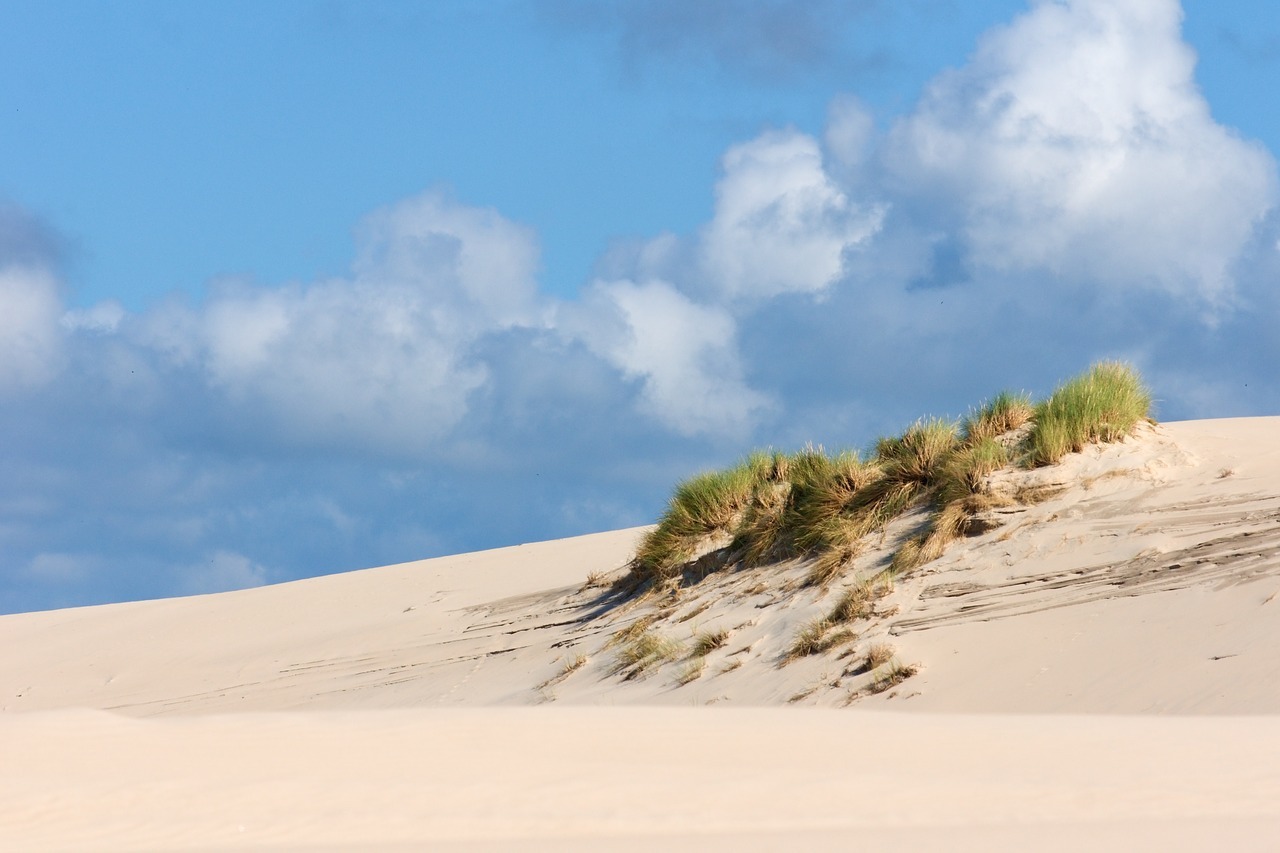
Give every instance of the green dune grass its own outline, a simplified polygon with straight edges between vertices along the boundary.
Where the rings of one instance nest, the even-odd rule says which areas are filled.
[[[825,585],[860,553],[867,539],[901,514],[924,506],[929,518],[920,533],[903,544],[893,558],[890,574],[902,574],[940,556],[950,542],[966,534],[975,516],[996,504],[983,486],[990,475],[1003,468],[1049,466],[1090,444],[1123,440],[1142,420],[1150,420],[1151,395],[1132,365],[1104,361],[1059,386],[1050,397],[1035,404],[1028,395],[1000,392],[960,422],[932,419],[918,421],[898,436],[880,439],[869,457],[850,450],[831,455],[813,446],[794,453],[756,452],[728,470],[702,473],[678,485],[656,528],[643,539],[623,583],[632,588],[678,585],[697,574],[733,565],[749,567],[789,558],[810,558],[809,584]]]

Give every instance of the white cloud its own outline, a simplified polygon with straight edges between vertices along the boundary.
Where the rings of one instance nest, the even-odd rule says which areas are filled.
[[[233,401],[264,410],[283,434],[320,442],[357,441],[399,450],[420,450],[455,425],[467,413],[467,396],[487,382],[488,371],[468,350],[480,336],[517,325],[539,323],[535,278],[538,250],[532,233],[493,212],[459,205],[436,193],[429,193],[375,213],[361,226],[360,253],[351,277],[271,289],[234,281],[215,284],[204,304],[195,310],[173,305],[162,306],[143,322],[145,340],[179,363],[198,362],[212,384]]]
[[[820,147],[812,137],[795,131],[773,131],[730,149],[723,158],[724,175],[717,186],[715,216],[701,233],[702,272],[726,299],[761,299],[788,292],[820,293],[844,274],[844,253],[868,241],[879,229],[883,211],[874,206],[864,208],[852,203],[824,171]]]
[[[847,94],[835,96],[828,108],[827,124],[823,137],[823,143],[833,162],[828,167],[828,171],[837,173],[841,184],[854,187],[861,182],[862,172],[878,140],[874,120],[858,98]]]
[[[0,391],[43,384],[55,376],[60,366],[63,332],[59,324],[63,310],[57,281],[51,272],[40,266],[12,265],[0,268]]]
[[[725,309],[696,303],[665,281],[593,283],[581,305],[565,309],[562,326],[566,332],[582,339],[589,348],[621,370],[625,376],[642,380],[642,408],[669,428],[682,435],[744,435],[761,412],[769,407],[768,398],[745,385],[738,356],[735,321]]]
[[[530,324],[535,312],[539,253],[535,231],[506,219],[496,211],[456,203],[439,192],[427,192],[369,215],[359,230],[360,244],[355,270],[357,281],[384,285],[398,283],[409,285],[431,303],[434,321],[441,326],[449,324],[465,335],[495,327]]]
[[[267,583],[268,574],[266,569],[243,555],[232,551],[218,550],[208,554],[201,562],[181,570],[181,589],[184,594],[192,595],[222,592],[261,586]]]
[[[926,209],[935,205],[946,213],[934,226],[953,230],[974,270],[1002,273],[1042,272],[1110,285],[1158,290],[1215,307],[1230,300],[1230,265],[1276,197],[1275,163],[1265,150],[1215,123],[1193,77],[1195,54],[1180,38],[1181,11],[1175,0],[1043,0],[1011,24],[988,33],[968,66],[936,77],[913,114],[896,124],[884,146],[887,182]]]
[[[115,333],[127,313],[124,308],[117,300],[109,299],[98,303],[86,309],[73,309],[66,312],[61,319],[61,325],[68,330],[86,330],[107,333]]]

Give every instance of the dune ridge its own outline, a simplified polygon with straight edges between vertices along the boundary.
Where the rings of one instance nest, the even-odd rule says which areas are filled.
[[[804,559],[714,574],[665,594],[629,598],[608,584],[624,573],[645,528],[424,561],[218,595],[0,617],[0,752],[0,842],[22,849],[335,849],[361,841],[377,850],[427,842],[495,850],[512,840],[549,849],[662,842],[684,849],[778,849],[798,839],[927,849],[943,840],[960,848],[1149,843],[1188,850],[1214,839],[1257,850],[1280,831],[1280,417],[1143,425],[1123,443],[1089,446],[1052,467],[1000,473],[992,488],[1031,489],[1039,499],[992,508],[983,530],[866,599],[853,595],[923,523],[920,511],[902,516],[828,586],[807,586]],[[665,781],[693,798],[653,814],[634,811],[636,800]],[[811,654],[794,654],[799,634],[842,607],[848,614],[820,634],[837,640]],[[656,645],[627,651],[645,633]]]

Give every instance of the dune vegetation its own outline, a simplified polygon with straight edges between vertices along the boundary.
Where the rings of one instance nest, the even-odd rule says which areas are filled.
[[[722,568],[757,566],[788,559],[810,560],[807,582],[825,586],[861,552],[869,537],[909,510],[927,508],[927,521],[895,552],[888,575],[905,573],[940,556],[949,543],[980,528],[975,518],[1010,498],[993,495],[986,486],[991,475],[1004,468],[1049,466],[1090,444],[1123,440],[1141,421],[1150,420],[1151,395],[1132,366],[1104,361],[1059,386],[1049,398],[1035,403],[1029,395],[1001,392],[958,422],[936,418],[917,421],[898,436],[879,439],[870,452],[843,451],[833,454],[811,446],[796,452],[756,451],[728,470],[702,473],[678,485],[657,527],[644,538],[623,582],[629,588],[675,587]],[[834,618],[812,632],[814,644],[826,641],[826,629],[842,620]]]

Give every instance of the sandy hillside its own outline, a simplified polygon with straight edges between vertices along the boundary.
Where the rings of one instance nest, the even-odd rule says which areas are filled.
[[[465,849],[502,849],[514,839],[542,849],[642,848],[788,849],[797,842],[950,849],[1115,847],[1269,849],[1280,827],[1280,512],[1280,418],[1147,425],[1123,444],[1091,448],[1047,469],[1000,472],[990,486],[1019,499],[988,514],[986,532],[955,543],[944,556],[868,596],[858,613],[823,632],[823,648],[797,653],[797,639],[851,590],[875,576],[923,518],[902,517],[833,584],[807,588],[801,562],[710,575],[674,594],[631,599],[612,591],[644,529],[437,559],[226,594],[0,617],[0,848],[31,849],[411,849],[428,840]]]

